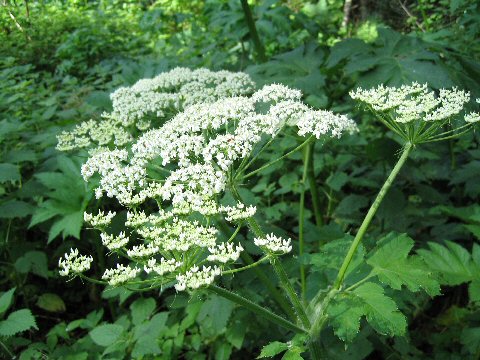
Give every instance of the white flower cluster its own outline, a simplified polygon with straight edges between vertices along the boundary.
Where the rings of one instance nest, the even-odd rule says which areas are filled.
[[[135,246],[134,245],[132,249],[127,250],[127,255],[133,258],[144,258],[151,257],[159,253],[160,248],[154,244],[150,243],[146,245],[142,244]]]
[[[74,276],[78,274],[82,273],[90,269],[91,264],[93,260],[92,256],[79,255],[78,249],[71,249],[71,252],[64,255],[65,259],[60,258],[58,266],[62,269],[58,272],[62,276]]]
[[[84,212],[84,221],[88,223],[94,227],[98,227],[101,228],[106,226],[110,224],[112,219],[116,214],[116,212],[111,212],[110,210],[107,214],[102,211],[100,209],[97,215],[90,214],[86,212]]]
[[[472,112],[465,115],[465,122],[470,123],[475,123],[480,121],[480,113],[476,112]],[[480,103],[480,98],[475,100],[477,101],[475,102]]]
[[[234,246],[234,243],[222,243],[216,246],[208,248],[210,254],[207,258],[208,261],[224,263],[235,261],[239,258],[240,254],[243,250],[243,247],[240,245]]]
[[[102,242],[102,244],[106,247],[111,251],[115,251],[121,249],[127,245],[129,241],[129,237],[124,234],[126,233],[122,232],[119,232],[121,233],[117,236],[110,234],[102,233],[100,234]]]
[[[382,112],[389,111],[394,120],[399,123],[408,123],[416,120],[431,121],[445,120],[461,112],[465,104],[469,101],[470,97],[469,93],[455,88],[451,89],[441,89],[437,97],[433,91],[429,91],[427,84],[422,84],[414,83],[410,85],[403,85],[399,88],[393,87],[387,87],[383,85],[367,90],[360,88],[350,92],[350,96],[354,99],[359,100],[371,106],[373,110]]]
[[[278,237],[272,233],[263,238],[254,238],[254,244],[263,249],[275,253],[280,254],[284,254],[289,253],[292,249],[291,243],[291,239],[285,239]]]
[[[199,267],[195,266],[183,274],[180,274],[176,276],[177,282],[174,288],[178,291],[182,291],[188,288],[191,289],[196,289],[203,286],[213,283],[215,276],[221,275],[221,269],[216,266],[212,267],[210,266],[199,269]]]
[[[109,269],[105,270],[104,275],[103,273],[102,279],[106,280],[111,286],[117,286],[125,283],[135,278],[139,274],[141,270],[137,268],[132,268],[129,266],[125,266],[121,264],[117,264],[117,267],[114,269]]]
[[[234,206],[220,206],[217,210],[221,213],[225,213],[225,219],[229,222],[238,222],[239,220],[243,220],[253,216],[256,212],[256,207],[251,205],[246,207],[244,203],[239,202]]]
[[[176,69],[153,79],[140,81],[132,87],[120,89],[112,95],[114,110],[108,117],[118,128],[142,123],[142,130],[153,117],[167,117],[173,110],[180,111],[157,128],[146,131],[128,147],[111,149],[104,146],[90,152],[90,157],[82,168],[82,175],[86,181],[95,176],[99,179],[95,197],[107,196],[116,199],[128,209],[126,224],[135,234],[135,245],[127,249],[130,239],[123,232],[116,236],[101,233],[102,242],[109,250],[128,257],[133,267],[118,264],[116,269],[107,270],[103,277],[112,285],[121,285],[138,276],[141,271],[158,276],[168,275],[164,280],[177,280],[176,290],[194,289],[211,283],[227,264],[237,261],[243,246],[218,241],[217,229],[209,225],[211,216],[220,215],[230,222],[237,222],[254,215],[257,208],[240,202],[233,206],[219,206],[218,201],[227,187],[231,171],[244,160],[248,160],[262,139],[275,137],[287,126],[296,127],[299,135],[339,137],[342,133],[358,131],[355,123],[345,116],[310,108],[301,102],[301,92],[278,84],[268,85],[248,96],[253,90],[252,82],[246,75],[226,72],[213,73],[205,70]],[[265,239],[256,239],[256,243],[271,252],[284,253],[291,251],[290,241],[270,235]],[[106,223],[110,214],[87,217],[90,222]],[[200,269],[198,263],[210,262]]]
[[[81,170],[86,181],[96,172],[100,175],[100,185],[95,193],[99,196],[104,193],[110,197],[116,197],[120,203],[128,206],[137,205],[149,198],[160,198],[164,201],[170,201],[175,206],[201,212],[206,215],[215,210],[210,207],[203,209],[201,204],[208,204],[208,199],[224,191],[226,183],[226,173],[235,161],[249,156],[255,146],[264,135],[275,136],[285,125],[296,124],[300,135],[312,134],[316,137],[327,136],[337,137],[346,132],[350,133],[357,130],[355,123],[346,116],[310,109],[301,102],[292,100],[299,97],[299,92],[280,85],[267,85],[250,97],[233,97],[210,103],[197,104],[187,108],[157,129],[151,130],[142,135],[132,146],[131,154],[119,149],[100,151],[90,157]],[[161,183],[147,181],[147,164],[160,159],[163,166],[174,165],[178,167]],[[259,101],[269,101],[267,111],[258,114],[256,107]]]
[[[187,68],[176,68],[168,72],[162,73],[154,78],[140,80],[131,87],[122,87],[111,94],[113,109],[112,113],[102,115],[102,120],[98,121],[91,120],[81,123],[71,131],[66,131],[58,135],[58,142],[57,149],[64,151],[89,147],[93,145],[101,146],[110,145],[121,147],[131,142],[133,138],[129,129],[134,125],[139,131],[146,131],[152,124],[158,124],[169,114],[181,111],[184,107],[198,103],[210,103],[221,98],[251,94],[254,89],[254,84],[247,74],[225,71],[213,72],[206,69],[191,70]]]
[[[177,261],[174,259],[166,260],[163,256],[160,260],[160,263],[157,263],[157,260],[155,258],[149,259],[147,263],[144,267],[145,272],[148,274],[151,272],[154,272],[159,275],[162,276],[167,273],[170,273],[174,271],[182,265],[182,262]]]

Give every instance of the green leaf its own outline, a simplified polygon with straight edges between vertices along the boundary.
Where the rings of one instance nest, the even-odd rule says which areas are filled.
[[[230,301],[219,296],[213,295],[203,304],[197,319],[200,323],[206,327],[211,328],[215,334],[219,334],[226,328],[228,320],[229,319],[235,305]]]
[[[0,183],[4,183],[8,181],[11,182],[19,181],[21,180],[21,176],[19,171],[19,167],[16,165],[11,164],[7,163],[0,163]]]
[[[274,56],[271,60],[266,63],[249,67],[247,71],[260,86],[266,83],[278,82],[301,90],[307,95],[317,94],[318,95],[324,93],[325,77],[320,70],[325,57],[325,51],[312,42],[285,53]]]
[[[217,347],[215,353],[215,360],[226,360],[230,359],[230,356],[232,351],[232,347],[229,343],[225,342],[221,342]]]
[[[429,249],[419,249],[417,252],[423,259],[428,266],[430,270],[438,274],[441,283],[448,285],[458,285],[472,280],[471,265],[471,255],[466,249],[459,245],[450,241],[446,241],[446,246],[431,242],[428,243]]]
[[[480,225],[464,225],[464,227],[470,231],[479,241],[480,239]]]
[[[3,293],[0,297],[0,315],[1,315],[7,311],[11,304],[13,299],[13,295],[16,289],[17,288],[13,288]]]
[[[60,313],[65,311],[66,310],[66,306],[63,300],[57,294],[49,293],[45,293],[40,296],[37,301],[36,305],[42,309],[47,311],[50,312]]]
[[[329,176],[326,181],[327,185],[332,189],[336,191],[339,191],[347,182],[349,178],[349,176],[344,172],[338,172]]]
[[[6,320],[0,322],[0,336],[12,336],[22,332],[33,328],[38,330],[35,319],[30,310],[28,309],[23,309],[14,312],[10,314]]]
[[[168,318],[169,312],[162,312],[153,316],[149,321],[139,325],[135,327],[134,334],[134,339],[137,340],[147,337],[151,337],[158,338],[162,330],[166,329],[166,322]]]
[[[149,317],[153,312],[156,306],[156,301],[152,298],[141,298],[138,299],[130,305],[131,314],[133,325],[137,325],[141,323],[145,320],[149,318]]]
[[[375,330],[381,334],[392,336],[398,335],[403,336],[405,333],[407,324],[405,316],[399,311],[395,302],[390,298],[385,295],[382,287],[376,284],[368,282],[357,287],[353,292],[357,296],[362,300],[364,312],[369,323]]]
[[[288,345],[285,343],[275,341],[263,347],[260,354],[257,358],[261,358],[272,357],[278,354],[283,352],[288,349]]]
[[[303,351],[300,347],[296,346],[292,346],[286,351],[282,358],[282,360],[304,360],[304,359],[301,355],[301,354]]]
[[[362,302],[358,298],[350,296],[344,296],[339,299],[334,300],[327,308],[327,312],[332,326],[336,335],[342,340],[346,342],[350,342],[358,335],[360,327],[360,319],[365,313]]]
[[[480,352],[480,327],[475,327],[477,328],[469,328],[465,329],[462,331],[460,339],[461,339],[461,343],[465,346],[472,355],[478,355]]]
[[[0,218],[4,218],[8,219],[25,217],[31,214],[34,210],[33,206],[23,201],[11,200],[0,205]]]
[[[50,230],[48,239],[47,244],[49,243],[61,233],[64,239],[69,236],[72,236],[78,239],[80,238],[80,231],[82,227],[83,223],[83,218],[84,210],[82,210],[69,214],[54,223]]]
[[[414,241],[405,234],[400,234],[390,233],[379,241],[377,248],[367,260],[367,263],[373,267],[373,271],[378,277],[380,281],[397,290],[401,290],[403,284],[411,291],[415,292],[423,288],[430,296],[440,295],[440,287],[438,283],[432,276],[421,259],[417,257],[408,256],[414,245]]]
[[[44,278],[48,278],[48,261],[47,257],[45,253],[41,251],[29,251],[15,261],[15,269],[19,272],[25,274],[30,272],[35,274]]]
[[[237,349],[241,349],[244,339],[246,331],[246,323],[243,321],[236,321],[228,327],[227,332],[225,335],[226,339]]]
[[[120,337],[124,330],[122,326],[114,324],[104,324],[106,325],[101,325],[95,328],[89,332],[89,334],[93,341],[98,345],[105,347],[109,346],[112,344]]]

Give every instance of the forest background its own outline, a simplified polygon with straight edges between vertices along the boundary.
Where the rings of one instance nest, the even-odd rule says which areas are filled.
[[[306,254],[286,260],[293,280],[301,262],[307,268],[309,283],[332,278],[332,271],[343,255],[344,234],[356,230],[367,207],[397,158],[400,144],[349,98],[348,92],[357,87],[427,83],[435,90],[455,86],[470,91],[472,98],[480,98],[480,4],[474,0],[351,0],[183,1],[179,0],[137,1],[20,1],[2,0],[0,11],[0,239],[0,357],[27,359],[253,359],[268,345],[272,355],[286,351],[283,359],[302,359],[283,330],[216,295],[176,293],[172,288],[138,294],[122,288],[108,289],[78,281],[65,282],[58,274],[58,258],[72,246],[93,254],[103,252],[99,236],[84,226],[83,213],[99,205],[79,174],[84,158],[56,151],[56,134],[111,109],[110,92],[178,66],[247,72],[258,84],[281,83],[301,90],[308,105],[350,114],[359,123],[360,134],[316,147],[311,170],[318,186],[322,218],[315,218],[310,197],[306,197],[305,224]],[[416,241],[415,248],[429,248],[428,243],[440,244],[432,270],[443,277],[442,295],[437,298],[392,290],[391,295],[408,318],[408,334],[404,337],[379,336],[365,323],[354,341],[345,345],[328,327],[321,336],[332,359],[478,359],[480,355],[480,174],[479,134],[473,132],[459,139],[421,147],[414,155],[382,205],[371,233],[407,232]],[[301,152],[259,174],[247,195],[253,203],[262,197],[262,222],[280,226],[292,239],[298,236],[299,193],[311,186],[302,182]],[[236,276],[236,287],[261,304],[266,296],[252,272]],[[100,276],[108,264],[98,263],[94,270]],[[278,153],[292,146],[287,140],[279,144]]]

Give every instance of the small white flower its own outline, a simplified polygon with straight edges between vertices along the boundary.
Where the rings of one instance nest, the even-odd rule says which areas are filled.
[[[127,237],[124,232],[120,232],[118,236],[117,236],[110,234],[102,233],[100,234],[102,242],[103,245],[107,247],[110,251],[114,251],[120,249],[124,247],[128,244],[129,240],[129,239],[128,235]]]
[[[207,258],[208,261],[224,263],[235,261],[239,258],[240,254],[244,249],[241,245],[234,246],[234,243],[221,243],[214,247],[208,247],[210,254]]]
[[[480,113],[474,112],[472,112],[465,115],[465,122],[470,123],[475,123],[480,121]]]
[[[174,271],[182,265],[182,262],[177,261],[174,259],[166,260],[163,256],[160,260],[160,263],[157,263],[157,260],[154,258],[149,259],[147,263],[144,267],[144,269],[147,274],[151,272],[154,272],[160,276],[164,275],[164,274],[173,272]]]
[[[150,243],[146,245],[142,244],[137,246],[133,246],[133,248],[128,250],[127,251],[127,255],[133,258],[143,258],[150,257],[157,254],[160,250],[159,247],[152,243]]]
[[[291,239],[285,239],[278,237],[272,233],[263,238],[254,238],[254,244],[263,249],[275,253],[282,254],[289,253],[292,249],[291,243]]]
[[[253,216],[256,212],[256,207],[251,205],[246,207],[244,203],[238,202],[236,206],[219,206],[219,212],[226,213],[225,219],[229,222],[234,222],[248,218]]]
[[[116,212],[111,212],[110,210],[107,214],[100,210],[99,211],[97,215],[90,214],[86,212],[84,212],[84,221],[88,223],[94,227],[104,227],[110,224],[112,219],[116,214]]]
[[[135,278],[141,270],[137,268],[132,268],[128,266],[125,266],[121,264],[117,264],[116,269],[108,269],[103,273],[102,279],[106,280],[110,285],[115,286],[125,283]]]
[[[194,266],[184,274],[180,274],[176,275],[177,283],[174,288],[178,291],[182,291],[187,289],[196,289],[203,286],[212,284],[215,277],[221,274],[221,269],[216,266],[212,267],[210,266],[199,269],[200,267]]]
[[[75,276],[75,275],[89,270],[93,261],[93,257],[91,256],[79,255],[78,249],[71,249],[71,253],[65,253],[64,255],[65,259],[61,258],[59,260],[59,267],[62,269],[58,272],[62,276],[69,276],[67,275]]]

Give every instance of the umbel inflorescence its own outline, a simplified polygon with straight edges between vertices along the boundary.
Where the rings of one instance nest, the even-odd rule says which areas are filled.
[[[99,146],[106,146],[121,147],[133,141],[137,134],[155,126],[172,115],[195,103],[208,103],[213,102],[221,98],[251,94],[254,90],[254,84],[247,74],[242,73],[225,71],[213,72],[206,69],[191,70],[187,68],[178,67],[168,72],[162,73],[151,79],[142,79],[130,87],[121,87],[110,95],[113,111],[102,115],[102,120],[98,121],[92,120],[80,123],[71,131],[64,131],[59,135],[57,148],[62,151]]]
[[[351,97],[362,102],[367,105],[388,128],[412,144],[417,144],[454,138],[468,132],[475,122],[480,121],[480,114],[473,112],[465,115],[463,124],[453,122],[463,110],[465,105],[470,99],[470,93],[456,88],[448,89],[441,89],[438,94],[428,89],[428,84],[413,83],[409,85],[404,85],[398,88],[381,85],[375,88],[365,90],[360,88],[350,92]]]
[[[236,261],[243,250],[242,246],[234,241],[234,236],[227,241],[221,241],[215,223],[218,218],[237,225],[235,236],[245,220],[255,214],[256,208],[242,203],[239,199],[235,204],[222,203],[222,198],[234,179],[245,170],[253,153],[269,144],[268,140],[279,136],[287,127],[291,127],[308,142],[313,138],[336,137],[357,131],[355,123],[348,117],[321,110],[313,110],[301,102],[301,92],[281,85],[268,85],[254,92],[248,75],[223,72],[213,73],[203,70],[192,71],[177,69],[151,80],[143,80],[132,87],[119,90],[113,94],[114,110],[106,119],[113,119],[122,126],[141,122],[145,117],[166,116],[165,101],[178,112],[160,126],[141,133],[138,138],[126,147],[101,146],[91,151],[91,155],[81,170],[85,180],[98,179],[98,185],[95,191],[97,199],[103,196],[114,198],[127,209],[126,231],[116,235],[107,232],[113,213],[86,214],[84,219],[101,232],[102,243],[120,259],[115,268],[106,270],[102,279],[112,286],[134,282],[155,286],[174,281],[176,290],[193,289],[209,284]],[[254,242],[267,256],[276,256],[291,251],[291,241],[271,234],[261,238],[255,238]],[[64,275],[85,277],[88,259],[80,258],[76,249],[59,261]],[[59,142],[64,149],[91,141],[85,133],[77,133],[61,134]],[[203,82],[197,80],[203,76],[211,80]],[[86,266],[71,266],[76,261]],[[168,96],[163,92],[167,88],[171,90]],[[147,95],[143,100],[143,90]]]

